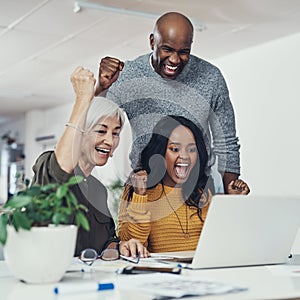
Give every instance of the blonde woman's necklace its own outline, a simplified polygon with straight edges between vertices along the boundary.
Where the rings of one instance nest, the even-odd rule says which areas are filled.
[[[188,229],[188,209],[186,204],[183,205],[185,205],[186,213],[186,222],[185,231],[179,217],[175,210],[171,204],[165,192],[164,191],[165,197],[170,207],[174,213],[179,223],[180,227],[185,239],[189,239],[190,237],[190,235]]]

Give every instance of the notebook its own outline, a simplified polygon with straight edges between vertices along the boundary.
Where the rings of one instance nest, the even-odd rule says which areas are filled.
[[[182,266],[193,269],[261,265],[278,264],[282,264],[287,262],[297,232],[300,225],[300,197],[274,196],[264,196],[250,195],[246,196],[236,195],[215,195],[212,199],[199,241],[193,256],[191,263],[185,263],[193,253],[192,251],[176,252],[169,252],[153,254],[153,258],[169,257],[178,261],[183,261]]]

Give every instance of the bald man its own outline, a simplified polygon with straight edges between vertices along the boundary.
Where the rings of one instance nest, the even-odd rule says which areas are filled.
[[[208,62],[191,54],[191,47],[193,40],[193,25],[187,17],[179,13],[170,12],[161,16],[156,23],[153,31],[150,35],[150,45],[152,52],[141,56],[132,61],[123,62],[116,58],[106,57],[100,61],[99,76],[95,95],[106,93],[108,98],[114,101],[124,108],[131,124],[133,135],[133,144],[130,157],[133,169],[137,166],[139,154],[149,140],[154,126],[163,115],[179,115],[190,119],[202,129],[210,156],[210,160],[207,172],[211,170],[211,166],[216,164],[215,160],[217,156],[217,165],[225,187],[233,180],[237,179],[240,174],[240,163],[238,139],[236,135],[234,111],[230,99],[226,83],[219,69]]]

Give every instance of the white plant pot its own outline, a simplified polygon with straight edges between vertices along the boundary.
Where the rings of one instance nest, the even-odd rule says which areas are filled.
[[[32,227],[30,231],[20,229],[17,233],[12,226],[8,226],[8,235],[6,244],[4,247],[4,258],[10,271],[19,279],[28,283],[49,283],[58,282],[62,277],[70,264],[74,254],[77,234],[77,227],[74,225],[61,225],[57,226],[51,225],[47,227]]]

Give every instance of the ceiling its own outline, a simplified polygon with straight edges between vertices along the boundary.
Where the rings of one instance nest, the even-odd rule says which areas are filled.
[[[177,11],[186,14],[192,21],[196,29],[192,52],[197,55],[209,60],[275,39],[300,32],[300,0],[143,0],[102,0],[79,1],[67,0],[0,0],[0,124],[13,120],[29,110],[48,108],[72,101],[74,97],[69,78],[75,66],[80,65],[89,68],[97,74],[98,61],[105,56],[114,56],[124,60],[133,58],[149,51],[148,37],[158,16],[168,11]]]

